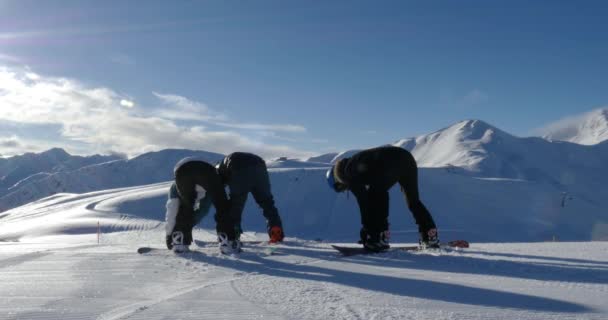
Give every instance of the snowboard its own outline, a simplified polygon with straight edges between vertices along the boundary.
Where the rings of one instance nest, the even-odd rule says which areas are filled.
[[[245,252],[255,252],[252,250],[256,249],[259,254],[268,255],[272,255],[277,254],[278,244],[272,244],[267,241],[242,241],[243,248],[238,254]],[[217,248],[217,242],[207,242],[198,240],[194,240],[193,246],[191,246],[189,251],[182,253],[175,253],[176,255],[192,253],[203,253],[196,248]],[[155,252],[167,252],[171,251],[165,248],[153,247],[146,247],[140,247],[136,250],[139,254],[143,254]]]
[[[174,252],[171,250],[166,249],[168,248],[146,247],[140,247],[137,249],[137,253],[142,254],[158,252]],[[192,253],[200,253],[200,252],[196,250],[190,249],[191,250],[181,253],[175,253],[176,255]]]
[[[344,256],[348,256],[364,254],[371,254],[387,252],[400,251],[413,251],[436,250],[429,248],[430,249],[423,248],[419,245],[409,246],[392,247],[386,250],[379,252],[370,251],[362,247],[341,246],[335,245],[331,246]],[[456,240],[444,244],[443,242],[440,246],[440,249],[461,248],[468,248],[469,244],[466,240]]]

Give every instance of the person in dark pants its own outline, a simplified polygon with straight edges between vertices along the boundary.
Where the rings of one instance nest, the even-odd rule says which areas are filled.
[[[268,173],[266,165],[263,159],[256,155],[250,153],[240,152],[235,152],[225,157],[217,166],[217,170],[224,184],[229,187],[230,215],[235,224],[237,238],[242,232],[241,223],[243,210],[249,193],[253,195],[255,201],[262,209],[267,225],[267,229],[271,243],[281,242],[284,237],[282,222],[275,204],[271,191],[271,187]]]
[[[216,222],[216,230],[220,244],[220,250],[224,253],[231,253],[235,250],[239,250],[233,226],[234,225],[229,212],[229,203],[221,179],[217,173],[215,167],[201,159],[193,158],[186,158],[177,163],[174,169],[175,180],[170,189],[167,203],[166,220],[166,239],[167,247],[177,252],[188,251],[188,247],[192,241],[192,229],[208,211],[212,202],[216,210],[215,218]]]
[[[389,209],[389,190],[395,183],[399,183],[406,198],[408,207],[412,213],[419,230],[421,245],[429,247],[439,247],[436,225],[430,213],[421,201],[418,188],[418,170],[416,162],[411,153],[404,149],[392,146],[383,146],[362,151],[349,158],[344,158],[338,161],[326,174],[329,185],[337,192],[349,190],[355,195],[360,209],[362,228],[360,234],[362,244],[370,251],[381,251],[389,248],[389,225],[388,221]]]

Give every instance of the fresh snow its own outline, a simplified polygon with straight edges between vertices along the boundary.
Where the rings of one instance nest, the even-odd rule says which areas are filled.
[[[396,252],[344,258],[330,248],[330,243],[354,243],[358,230],[354,199],[338,198],[318,199],[342,207],[340,214],[331,211],[315,212],[317,216],[294,216],[284,209],[288,239],[270,256],[265,246],[249,245],[239,257],[222,256],[215,245],[211,218],[207,217],[202,227],[195,230],[194,252],[177,256],[165,249],[144,255],[135,253],[139,246],[164,247],[163,206],[169,182],[145,186],[101,191],[85,194],[59,194],[6,212],[0,220],[0,270],[0,319],[377,319],[605,319],[608,315],[608,242],[472,243],[472,248],[439,253]],[[259,229],[263,224],[260,210],[249,204],[245,212],[246,226],[245,240],[263,240],[268,237]],[[404,220],[406,227],[393,229],[400,243],[409,244],[416,240],[411,220],[401,214],[390,216],[393,221]],[[328,230],[316,234],[324,239],[318,242],[306,235],[307,223],[320,218],[321,213],[327,213]],[[473,239],[479,231],[475,222],[459,224],[459,230],[442,232],[445,240],[460,236]],[[312,184],[306,174],[317,180],[322,170],[276,169],[284,174],[280,178],[299,177],[302,184]],[[293,209],[296,203],[313,211],[316,204],[311,200],[290,202],[281,197],[279,204]],[[519,184],[524,182],[477,179],[481,191],[500,183]],[[499,238],[505,238],[510,232],[522,236],[526,233],[505,222]],[[446,228],[456,226],[459,219],[442,216],[437,221]],[[288,193],[302,190],[292,185]],[[98,244],[97,229],[98,222],[101,232]],[[486,221],[506,218],[488,217]],[[526,195],[525,185],[519,195]]]
[[[222,256],[213,242],[214,236],[209,229],[197,229],[194,235],[200,245],[193,245],[194,252],[177,256],[165,249],[141,256],[135,252],[139,245],[163,247],[163,230],[159,224],[121,214],[121,208],[127,208],[130,200],[155,194],[154,187],[97,193],[84,196],[62,195],[33,205],[18,218],[22,224],[34,223],[39,230],[14,242],[0,242],[0,319],[352,319],[604,319],[608,314],[608,242],[540,243],[475,243],[468,249],[439,253],[419,253],[397,252],[344,258],[330,248],[330,243],[288,238],[286,244],[278,246],[273,255],[268,255],[265,246],[249,245],[239,257]],[[102,233],[98,244],[95,230],[77,235],[62,235],[58,229],[49,234],[49,228],[65,225],[89,227],[87,220],[121,224],[129,231]],[[264,240],[266,235],[247,232],[243,239]],[[43,223],[35,223],[36,217],[48,212],[53,214]]]
[[[195,231],[195,252],[177,256],[164,248],[164,207],[175,163],[186,156],[197,156],[215,164],[223,155],[201,151],[167,150],[145,154],[136,158],[91,164],[72,170],[55,169],[14,171],[17,162],[0,162],[6,172],[27,173],[0,196],[0,319],[415,319],[608,319],[608,243],[600,240],[608,240],[608,192],[604,185],[608,174],[608,143],[585,146],[567,142],[515,137],[480,120],[467,120],[430,134],[393,143],[412,152],[421,166],[419,173],[422,199],[435,217],[442,240],[467,239],[473,244],[469,249],[440,252],[397,252],[342,258],[329,246],[334,243],[355,244],[360,226],[358,208],[353,195],[332,193],[325,182],[325,171],[339,159],[353,154],[356,150],[318,156],[305,161],[285,158],[268,161],[273,192],[288,238],[271,256],[267,246],[249,245],[239,257],[221,256],[215,244],[213,217],[206,217]],[[390,191],[390,219],[393,244],[412,245],[417,239],[416,228],[398,186]],[[243,215],[244,240],[266,240],[265,227],[260,208],[249,198]],[[46,153],[47,164],[66,157],[60,149]],[[162,249],[143,256],[135,253],[139,246],[152,246]]]

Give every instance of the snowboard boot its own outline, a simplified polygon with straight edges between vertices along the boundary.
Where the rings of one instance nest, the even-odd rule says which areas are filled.
[[[386,250],[390,248],[389,241],[390,234],[388,230],[379,233],[367,234],[367,238],[363,244],[365,249],[369,251],[376,252],[380,252]]]
[[[440,248],[440,243],[438,237],[437,229],[436,228],[432,228],[425,231],[421,231],[420,234],[420,239],[419,243],[421,248],[425,249],[429,248],[434,249]]]
[[[218,239],[220,252],[227,255],[239,253],[241,252],[241,243],[239,239],[229,240],[227,235],[225,233],[222,233],[218,234]]]
[[[274,226],[270,228],[268,233],[269,235],[269,243],[277,243],[282,242],[284,238],[284,234],[282,228],[279,226]]]
[[[171,235],[172,242],[171,243],[172,248],[173,252],[177,253],[181,253],[188,252],[189,250],[189,245],[184,244],[184,235],[182,232],[178,231],[174,231]]]

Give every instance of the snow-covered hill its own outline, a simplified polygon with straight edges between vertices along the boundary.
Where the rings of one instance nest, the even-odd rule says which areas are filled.
[[[266,246],[248,244],[238,258],[222,256],[216,247],[213,218],[207,217],[194,233],[194,252],[178,256],[164,249],[164,207],[169,181],[147,185],[104,190],[81,194],[61,193],[0,213],[0,298],[0,319],[152,319],[434,319],[522,319],[526,320],[559,319],[604,320],[608,315],[608,242],[522,242],[527,241],[608,239],[608,226],[605,212],[608,196],[601,188],[589,194],[562,193],[561,185],[545,181],[479,177],[464,168],[446,167],[420,169],[421,195],[437,221],[442,240],[462,238],[472,241],[471,249],[438,253],[395,252],[343,258],[330,248],[331,243],[355,243],[358,237],[359,219],[354,197],[334,193],[327,188],[324,178],[326,168],[317,163],[307,168],[304,161],[284,160],[279,163],[269,163],[273,190],[287,233],[286,243],[275,247],[271,256]],[[169,150],[126,161],[127,166],[121,161],[80,169],[89,171],[80,189],[90,185],[139,183],[145,179],[162,179],[178,159],[193,152],[182,150]],[[391,191],[392,246],[411,245],[417,238],[413,220],[397,187]],[[244,214],[244,240],[267,240],[261,210],[249,199]],[[134,252],[139,245],[160,248],[156,253],[141,255]],[[64,182],[77,186],[82,172]],[[211,162],[221,155],[206,154]],[[146,171],[152,175],[133,181]]]
[[[562,120],[550,125],[544,129],[543,137],[550,140],[556,140],[567,141],[579,144],[588,145],[593,145],[608,140],[608,108],[602,108],[577,116]]]
[[[542,241],[556,238],[562,240],[595,240],[608,239],[608,226],[605,213],[607,195],[603,190],[592,196],[575,193],[564,193],[552,184],[511,179],[479,178],[454,173],[444,168],[425,168],[420,170],[422,198],[435,217],[443,239],[465,238],[474,241]],[[95,229],[97,221],[101,219],[108,233],[160,225],[164,220],[166,195],[170,181],[146,186],[92,192],[87,194],[58,194],[0,214],[0,240],[16,240],[32,235],[63,233],[70,234],[88,232]],[[270,169],[273,192],[288,235],[306,239],[328,239],[334,241],[357,241],[360,226],[358,210],[355,199],[347,194],[336,194],[328,188],[324,178],[326,168],[301,168],[295,169]],[[391,189],[390,220],[393,237],[398,241],[415,241],[417,237],[415,225],[399,188]],[[244,210],[243,223],[245,230],[264,233],[265,224],[259,208],[250,197]],[[214,228],[213,219],[207,218],[201,227]],[[73,209],[65,211],[66,206]]]
[[[308,209],[295,212],[284,210],[290,234],[285,244],[275,246],[271,256],[267,246],[247,244],[238,258],[219,254],[212,229],[195,229],[195,252],[176,255],[164,249],[164,229],[160,220],[167,183],[131,188],[102,191],[81,195],[61,194],[0,214],[0,264],[0,319],[98,319],[107,320],[130,319],[228,319],[418,319],[449,320],[522,319],[526,320],[569,319],[599,320],[608,317],[608,244],[604,242],[487,243],[473,242],[469,249],[446,252],[393,252],[364,256],[342,257],[332,250],[328,241],[321,242],[294,238],[298,225],[318,219],[322,212],[313,210],[318,200],[297,193],[315,188],[320,170],[276,169],[287,174],[274,178],[279,185],[292,188],[281,193],[281,206],[291,203],[287,193],[295,194],[294,201]],[[516,181],[496,183],[480,179],[478,188],[469,189],[472,200],[487,188],[488,195],[504,189],[513,192],[521,188],[508,188]],[[353,235],[359,232],[355,225],[340,224],[330,212],[325,234],[335,236],[343,231]],[[426,180],[444,184],[445,173],[433,169],[434,173],[425,172]],[[503,220],[485,207],[477,207],[478,217],[488,216],[484,221]],[[342,210],[350,209],[342,206],[355,200],[332,196],[326,199]],[[462,235],[485,232],[470,219]],[[141,256],[135,252],[139,246],[152,246],[161,250]],[[261,223],[259,209],[249,206],[245,215]],[[248,232],[243,235],[244,240],[262,240],[268,237],[264,234]],[[509,196],[520,196],[534,188],[524,189]],[[503,230],[517,227],[504,220]],[[410,245],[415,239],[415,234],[406,234]],[[352,220],[359,220],[350,212],[343,212]],[[447,216],[442,216],[442,226],[448,226]],[[512,232],[522,234],[524,230],[513,228]],[[280,179],[290,181],[291,185],[282,184]],[[455,221],[463,218],[452,212]],[[97,238],[97,222],[102,228]],[[498,201],[497,208],[508,203]],[[404,219],[401,212],[394,219]],[[344,238],[352,244],[354,237]]]
[[[608,191],[603,184],[608,178],[608,143],[586,146],[565,142],[553,142],[538,138],[518,138],[479,120],[467,120],[425,136],[398,141],[395,145],[411,150],[420,163],[420,182],[423,200],[447,237],[465,237],[477,241],[535,241],[552,239],[585,240],[608,238]],[[271,172],[271,181],[277,203],[290,234],[307,239],[317,238],[343,240],[352,240],[359,226],[356,202],[344,194],[337,195],[327,187],[324,176],[331,163],[280,159],[267,162]],[[223,155],[185,150],[166,150],[134,158],[85,167],[75,171],[58,173],[22,185],[10,194],[0,198],[0,209],[7,209],[58,193],[79,193],[116,188],[124,188],[171,181],[173,164],[183,157],[193,155],[206,157],[211,162],[217,162]],[[391,227],[396,235],[412,236],[413,222],[402,195],[396,186],[391,192]],[[158,221],[163,219],[166,185],[162,185],[156,190],[153,197],[142,197],[143,207],[139,203],[123,213],[133,216]],[[244,221],[249,230],[260,231],[264,229],[260,212],[250,199]],[[10,218],[29,213],[27,206],[0,214],[7,227]],[[356,149],[335,155],[331,161],[353,154]],[[23,230],[22,234],[11,234],[18,239],[29,231]]]
[[[90,165],[121,159],[117,156],[105,156],[97,155],[84,157],[80,156],[72,156],[62,149],[55,148],[38,154],[34,153],[29,153],[19,156],[8,158],[0,158],[0,196],[6,194],[16,184],[25,179],[32,181],[41,179],[50,174],[54,173],[72,171]]]

